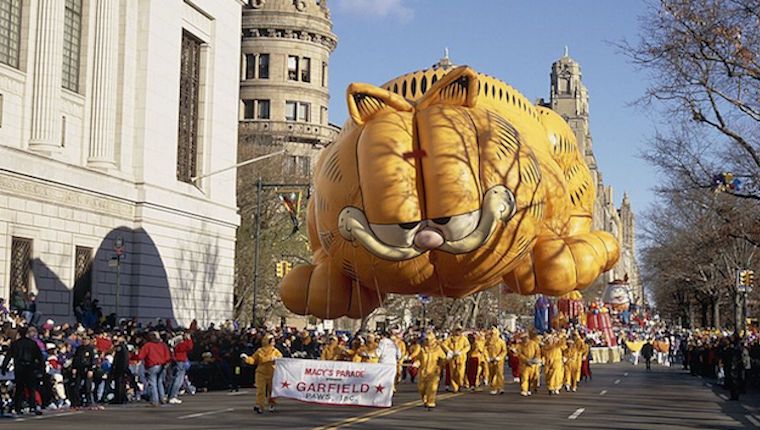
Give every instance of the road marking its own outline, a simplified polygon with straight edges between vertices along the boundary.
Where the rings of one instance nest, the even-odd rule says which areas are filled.
[[[629,374],[630,373],[626,372],[624,374],[625,377],[629,376]]]
[[[727,395],[722,394],[719,394],[719,397],[726,401],[730,399],[726,396]]]
[[[71,411],[73,412],[55,413],[27,418],[30,419],[34,419],[36,420],[53,418],[58,417],[68,416],[81,414],[84,412],[82,411]],[[28,419],[26,418],[18,418],[13,421],[20,422],[25,421]]]
[[[213,415],[226,412],[230,412],[234,410],[234,408],[227,408],[227,409],[205,412],[198,413],[186,415],[177,417],[177,419],[182,419],[195,418],[203,416]]]
[[[760,427],[760,422],[751,415],[745,415],[745,418],[749,421],[756,427]]]
[[[618,379],[614,381],[614,384],[619,384],[621,380],[619,379]]]
[[[364,415],[350,418],[331,424],[314,428],[311,430],[332,430],[357,424],[364,423],[372,419],[392,414],[417,407],[423,404],[421,400],[411,401],[389,409],[384,409],[368,413]],[[460,392],[458,393],[450,393],[441,395],[436,398],[439,401],[459,396],[465,393]]]
[[[234,396],[245,395],[249,393],[249,391],[239,391],[241,392],[237,392],[227,393],[228,396]]]
[[[579,408],[572,414],[568,417],[568,419],[573,420],[577,419],[585,410],[585,408]]]
[[[606,394],[607,392],[607,390],[602,390],[599,395],[603,395],[602,396]]]
[[[713,387],[712,386],[712,384],[708,382],[706,382],[705,385],[706,386],[709,388]]]

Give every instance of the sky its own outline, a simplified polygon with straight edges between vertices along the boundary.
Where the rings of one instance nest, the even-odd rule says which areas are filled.
[[[329,69],[330,101],[330,122],[342,125],[347,117],[344,93],[350,82],[364,82],[379,85],[399,75],[429,67],[440,59],[446,47],[452,62],[457,65],[468,65],[480,72],[499,78],[513,86],[531,100],[541,97],[548,99],[551,64],[562,56],[567,45],[570,56],[581,64],[583,81],[590,94],[590,127],[595,155],[605,183],[613,186],[615,202],[619,205],[624,191],[628,192],[635,212],[640,215],[653,200],[652,189],[656,184],[655,170],[638,157],[654,133],[657,117],[632,104],[644,94],[648,84],[646,73],[636,69],[615,44],[625,39],[634,42],[639,39],[638,18],[648,7],[640,0],[612,1],[596,0],[331,0],[329,4],[338,45],[331,57]]]

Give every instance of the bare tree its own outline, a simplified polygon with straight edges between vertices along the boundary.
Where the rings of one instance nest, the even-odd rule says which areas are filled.
[[[657,136],[645,158],[664,171],[676,173],[686,186],[698,188],[711,188],[713,175],[729,171],[744,182],[740,190],[726,190],[733,196],[759,201],[760,195],[760,0],[659,0],[641,20],[641,39],[635,44],[623,42],[619,48],[652,77],[651,84],[642,103],[662,102],[670,129]]]

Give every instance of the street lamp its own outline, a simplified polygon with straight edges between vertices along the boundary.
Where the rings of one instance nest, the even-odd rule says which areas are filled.
[[[115,319],[114,324],[117,324],[118,320],[118,316],[120,312],[119,308],[120,294],[120,269],[121,261],[124,250],[124,243],[123,238],[120,236],[115,239],[114,245],[114,249],[116,256],[116,280],[115,303]]]

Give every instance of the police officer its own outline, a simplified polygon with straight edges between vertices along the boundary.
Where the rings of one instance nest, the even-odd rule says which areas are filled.
[[[43,365],[44,361],[41,350],[37,344],[33,339],[37,336],[37,329],[34,327],[30,327],[24,332],[19,332],[19,338],[13,342],[0,368],[3,375],[7,373],[9,362],[12,357],[14,361],[15,383],[14,407],[17,414],[21,414],[22,405],[26,391],[30,396],[25,399],[36,415],[42,414],[35,401],[40,379],[44,371]]]

